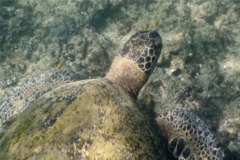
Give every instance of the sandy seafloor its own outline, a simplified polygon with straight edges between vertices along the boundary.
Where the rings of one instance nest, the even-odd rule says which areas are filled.
[[[139,102],[147,107],[154,107],[146,102],[146,98],[150,96],[154,103],[155,111],[161,113],[168,109],[177,107],[192,111],[205,121],[215,136],[220,146],[225,151],[225,160],[240,160],[240,30],[240,0],[127,0],[123,1],[117,0],[45,0],[41,1],[31,0],[0,0],[0,96],[2,97],[12,88],[25,79],[57,66],[57,64],[65,62],[62,67],[72,70],[78,73],[82,79],[101,77],[106,74],[114,57],[131,34],[137,31],[145,29],[155,29],[161,34],[163,41],[163,50],[156,69],[150,79],[139,94]]]

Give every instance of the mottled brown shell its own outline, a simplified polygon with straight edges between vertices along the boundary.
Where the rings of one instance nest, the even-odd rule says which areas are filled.
[[[17,119],[10,127],[0,140],[0,159],[50,159],[48,160],[56,159],[60,160],[75,159],[120,159],[159,159],[161,156],[153,140],[154,137],[148,117],[140,112],[135,102],[127,92],[117,85],[106,80],[102,79],[95,79],[69,83],[44,95],[39,99],[29,105],[27,109],[18,115]],[[155,143],[161,144],[159,141]]]

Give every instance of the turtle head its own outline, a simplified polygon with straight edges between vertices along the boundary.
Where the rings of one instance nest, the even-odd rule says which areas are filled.
[[[135,34],[130,37],[130,38],[125,44],[121,52],[121,56],[127,59],[134,61],[143,72],[147,75],[149,75],[156,65],[158,59],[161,52],[162,46],[162,41],[160,35],[155,31],[140,31]]]
[[[156,65],[158,59],[162,48],[162,41],[160,35],[155,31],[139,31],[130,37],[130,39],[125,43],[123,48],[118,56],[116,56],[112,64],[110,69],[105,78],[117,84],[127,91],[127,92],[136,97],[138,95],[139,91],[145,83]]]

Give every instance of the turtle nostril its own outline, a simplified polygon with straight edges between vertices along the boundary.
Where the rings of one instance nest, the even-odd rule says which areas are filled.
[[[150,39],[147,43],[148,43],[148,46],[153,47],[155,44],[155,40],[154,39]]]

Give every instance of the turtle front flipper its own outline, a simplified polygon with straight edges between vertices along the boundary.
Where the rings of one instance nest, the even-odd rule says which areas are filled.
[[[221,150],[217,146],[212,134],[204,122],[197,116],[190,112],[179,109],[174,109],[164,113],[156,118],[156,121],[164,136],[168,142],[168,150],[173,153],[174,156],[180,160],[223,160],[223,154]]]
[[[51,69],[33,77],[29,77],[31,78],[27,79],[20,84],[16,87],[7,95],[3,98],[2,103],[0,100],[0,129],[5,122],[10,120],[12,116],[17,114],[21,112],[26,109],[29,104],[30,103],[34,101],[47,92],[63,84],[68,83],[74,81],[76,81],[78,78],[77,74],[69,70],[61,69],[62,70]]]

